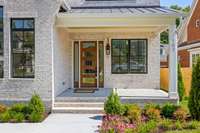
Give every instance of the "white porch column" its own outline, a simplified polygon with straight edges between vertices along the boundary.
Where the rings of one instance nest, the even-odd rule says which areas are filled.
[[[178,62],[177,45],[178,45],[177,42],[177,38],[176,25],[174,24],[169,27],[169,41],[170,45],[169,48],[169,96],[170,98],[177,99],[178,97],[178,81],[177,83],[178,77],[177,79],[178,73]]]

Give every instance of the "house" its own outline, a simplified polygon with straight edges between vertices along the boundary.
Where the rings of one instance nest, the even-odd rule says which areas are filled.
[[[178,53],[180,61],[182,67],[192,67],[192,65],[196,63],[198,57],[200,57],[200,13],[199,15],[200,9],[200,1],[198,0],[194,0],[192,6],[190,13],[188,17],[185,21],[181,27],[179,31],[179,38],[178,42],[179,44],[178,49]]]
[[[175,21],[181,14],[173,10],[160,6],[160,0],[67,0],[0,0],[0,18],[1,55],[0,72],[1,76],[0,85],[0,101],[8,104],[15,102],[24,102],[28,100],[34,92],[38,93],[49,108],[56,112],[63,111],[67,112],[81,110],[86,112],[96,110],[102,110],[102,103],[113,88],[119,95],[123,102],[153,102],[162,103],[168,101],[177,102],[178,98],[177,89],[177,45],[176,26]],[[169,28],[170,43],[169,47],[170,83],[169,93],[160,90],[160,40],[159,34]]]

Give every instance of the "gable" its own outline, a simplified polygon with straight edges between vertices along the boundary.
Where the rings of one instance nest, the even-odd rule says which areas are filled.
[[[200,40],[200,12],[199,14],[200,10],[200,0],[198,0],[197,5],[196,5],[192,15],[189,21],[187,31],[188,29],[187,39],[188,37],[187,41],[189,42],[192,42]]]

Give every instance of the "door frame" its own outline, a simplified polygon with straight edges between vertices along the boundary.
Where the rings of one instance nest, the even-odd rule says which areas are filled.
[[[72,88],[76,88],[74,86],[74,59],[75,61],[74,56],[74,46],[75,42],[78,42],[79,50],[79,75],[78,80],[79,78],[79,83],[78,88],[82,87],[81,86],[81,63],[80,65],[81,61],[81,57],[80,59],[81,53],[80,54],[81,50],[81,42],[96,42],[97,46],[97,89],[99,89],[99,42],[103,42],[103,48],[105,51],[105,41],[103,40],[73,40],[72,43]],[[105,68],[104,69],[104,79],[105,77]],[[105,67],[105,65],[103,66]],[[104,57],[105,59],[105,56]]]

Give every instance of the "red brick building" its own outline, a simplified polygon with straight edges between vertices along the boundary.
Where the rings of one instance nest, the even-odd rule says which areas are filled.
[[[178,50],[179,60],[182,67],[191,67],[192,65],[192,64],[196,63],[196,60],[199,56],[200,58],[200,0],[194,0],[193,3],[191,11],[188,17],[183,24],[179,31],[179,46]]]

